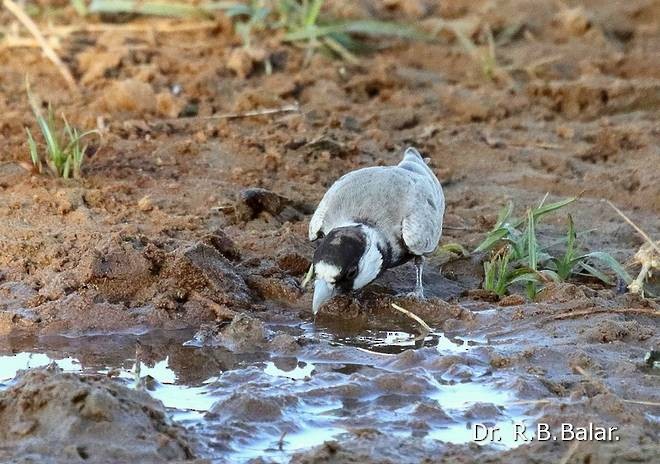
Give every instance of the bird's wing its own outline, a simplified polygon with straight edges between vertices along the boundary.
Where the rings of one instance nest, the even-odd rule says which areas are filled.
[[[321,233],[357,218],[369,219],[376,224],[386,208],[378,207],[378,199],[392,197],[397,199],[401,195],[390,195],[393,186],[397,187],[397,183],[392,181],[392,174],[389,167],[369,167],[347,173],[338,179],[326,192],[310,220],[309,229],[309,240],[313,241],[320,237]]]
[[[444,197],[441,188],[429,179],[424,179],[419,181],[421,185],[417,188],[409,204],[408,211],[402,222],[402,238],[407,248],[415,255],[423,255],[433,252],[438,245],[442,231],[442,224],[445,205]]]
[[[318,239],[323,227],[329,209],[335,197],[354,172],[352,172],[344,175],[334,182],[332,186],[327,190],[315,211],[310,221],[308,232],[309,240],[312,241]]]
[[[319,236],[328,207],[327,191],[314,213],[310,221],[308,232],[309,241],[313,241],[319,238]]]

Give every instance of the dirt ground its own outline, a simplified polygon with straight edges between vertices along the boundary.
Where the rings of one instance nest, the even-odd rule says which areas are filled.
[[[426,156],[443,184],[447,204],[442,243],[457,242],[472,250],[494,223],[499,209],[512,199],[519,213],[549,192],[550,200],[582,195],[569,209],[579,230],[594,230],[580,238],[584,249],[606,251],[626,263],[644,242],[602,199],[611,200],[656,240],[660,235],[660,3],[654,0],[584,1],[580,10],[532,0],[414,1],[329,2],[336,15],[415,21],[429,31],[442,19],[461,21],[476,39],[487,24],[495,36],[498,65],[491,79],[450,33],[441,32],[435,42],[377,40],[380,49],[351,64],[317,54],[304,66],[304,51],[267,37],[261,43],[274,68],[269,76],[261,62],[246,61],[230,22],[223,18],[193,30],[164,30],[164,20],[136,19],[89,31],[67,6],[50,18],[54,24],[71,24],[78,29],[60,37],[60,53],[80,84],[79,94],[68,90],[54,66],[35,48],[0,47],[0,337],[19,332],[33,335],[111,333],[154,328],[196,328],[246,312],[264,321],[311,321],[311,296],[299,287],[314,248],[306,240],[308,219],[325,190],[344,172],[364,166],[397,163],[405,146],[414,145]],[[429,303],[407,305],[435,327],[452,332],[477,331],[488,334],[491,346],[483,362],[495,370],[506,370],[519,379],[512,387],[522,399],[537,401],[536,411],[547,423],[575,422],[619,425],[622,429],[620,442],[580,442],[569,462],[656,462],[660,455],[660,382],[657,369],[643,367],[644,353],[660,347],[657,316],[624,311],[637,309],[660,310],[659,302],[623,293],[586,280],[548,287],[535,302],[511,296],[500,302],[485,301],[477,290],[482,280],[481,264],[470,259],[447,260],[434,257],[425,276]],[[405,440],[397,441],[377,430],[294,455],[293,462],[397,462],[396,452],[416,462],[558,462],[569,450],[565,442],[537,442],[507,451],[472,445],[447,445],[429,450]],[[29,173],[25,127],[35,127],[24,90],[27,73],[34,93],[65,114],[76,126],[101,129],[103,142],[88,155],[81,180],[61,180]],[[405,264],[377,281],[346,311],[363,326],[378,325],[379,317],[396,318],[387,308],[392,295],[413,285],[413,267]],[[208,116],[282,107],[298,102],[299,110],[252,117],[213,119]],[[566,215],[559,212],[544,222],[542,238],[557,238],[565,231]],[[162,459],[187,459],[195,455],[185,444],[168,445]],[[0,424],[20,416],[0,396]],[[572,317],[564,313],[603,309],[605,313]],[[0,24],[8,27],[15,19],[0,9]],[[134,446],[135,457],[161,451]],[[15,422],[24,437],[33,429]],[[147,418],[121,419],[140,426]],[[69,377],[51,382],[82,382]],[[144,25],[132,31],[122,24]]]

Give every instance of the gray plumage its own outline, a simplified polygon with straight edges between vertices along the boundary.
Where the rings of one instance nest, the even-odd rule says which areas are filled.
[[[335,294],[358,290],[377,278],[384,270],[401,264],[414,258],[417,272],[414,296],[423,297],[422,273],[424,256],[434,251],[440,240],[445,203],[440,183],[415,148],[408,148],[404,154],[403,160],[397,166],[365,168],[348,173],[335,182],[323,197],[310,222],[309,237],[312,241],[321,239],[312,259],[315,280],[312,307],[314,313]]]
[[[422,256],[433,252],[438,245],[441,235],[445,201],[441,186],[438,180],[416,149],[410,147],[405,151],[403,159],[397,166],[369,167],[350,172],[338,179],[325,194],[311,220],[309,228],[309,239],[314,240],[336,228],[356,223],[369,225],[381,232],[391,250],[391,256],[388,265],[392,267],[414,256]]]

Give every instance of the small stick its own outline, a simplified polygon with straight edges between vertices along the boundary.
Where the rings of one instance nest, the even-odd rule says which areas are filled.
[[[631,400],[620,400],[626,403],[638,404],[642,404],[645,406],[651,406],[660,407],[660,403],[656,401],[651,401]]]
[[[170,20],[165,22],[160,22],[144,24],[93,24],[62,26],[57,26],[49,28],[46,32],[61,35],[68,35],[72,33],[83,32],[93,33],[96,32],[138,32],[153,31],[159,33],[182,32],[193,32],[203,30],[213,29],[220,26],[217,22],[213,21],[198,22],[172,23]]]
[[[648,308],[616,308],[614,309],[603,310],[593,309],[561,313],[552,317],[547,320],[556,320],[567,319],[597,314],[609,314],[613,313],[624,314],[642,314],[656,317],[660,317],[660,311]]]
[[[606,201],[620,216],[640,234],[660,255],[660,247],[651,239],[649,235],[645,232],[638,226],[627,216],[611,202],[607,199]]]
[[[623,402],[635,404],[645,405],[657,407],[660,407],[660,402],[645,401],[639,400],[634,400],[622,399]]]
[[[72,74],[54,50],[49,44],[32,19],[12,0],[4,0],[3,4],[23,25],[33,36],[40,46],[44,54],[56,67],[64,79],[71,90],[75,92],[79,90],[75,80]]]
[[[425,335],[431,332],[431,329],[420,317],[406,309],[405,309],[398,305],[394,303],[391,303],[391,306],[398,311],[402,312],[404,314],[413,319],[421,325],[423,329],[426,333],[423,335]]]
[[[301,107],[296,103],[277,108],[269,108],[244,112],[245,113],[226,113],[207,116],[197,116],[177,118],[160,119],[159,122],[175,122],[195,120],[206,120],[229,119],[233,119],[266,115],[288,112],[299,112]]]

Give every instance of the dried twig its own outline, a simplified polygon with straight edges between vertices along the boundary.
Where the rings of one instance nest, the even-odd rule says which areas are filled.
[[[4,0],[3,4],[33,36],[40,46],[44,54],[56,67],[64,79],[71,90],[77,92],[78,88],[76,81],[70,71],[50,45],[32,19],[12,0]]]
[[[277,108],[269,108],[244,112],[242,113],[225,113],[206,116],[196,116],[176,118],[169,118],[156,120],[156,122],[181,122],[203,120],[233,119],[268,115],[289,112],[299,112],[300,110],[298,103],[294,103]]]
[[[159,33],[194,32],[204,30],[210,30],[219,27],[219,23],[215,21],[202,21],[179,23],[181,22],[163,21],[151,21],[147,23],[113,24],[91,24],[56,26],[46,29],[46,33],[51,33],[59,35],[68,35],[73,33],[84,32],[92,33],[99,32],[146,32],[151,31]]]
[[[660,402],[645,401],[639,400],[634,400],[622,399],[623,402],[635,404],[645,405],[657,407],[660,407]]]
[[[653,241],[649,235],[645,232],[618,208],[614,204],[608,200],[605,200],[620,216],[640,234],[660,255],[660,247]]]
[[[401,312],[416,321],[422,328],[424,332],[424,336],[431,332],[431,328],[420,317],[408,310],[403,308],[395,303],[391,303],[391,306],[398,311]]]
[[[591,309],[580,311],[565,312],[551,317],[546,320],[557,320],[574,318],[599,314],[610,314],[614,313],[621,314],[641,314],[656,317],[660,317],[660,311],[649,308],[616,308],[612,309],[603,310],[599,309]]]

